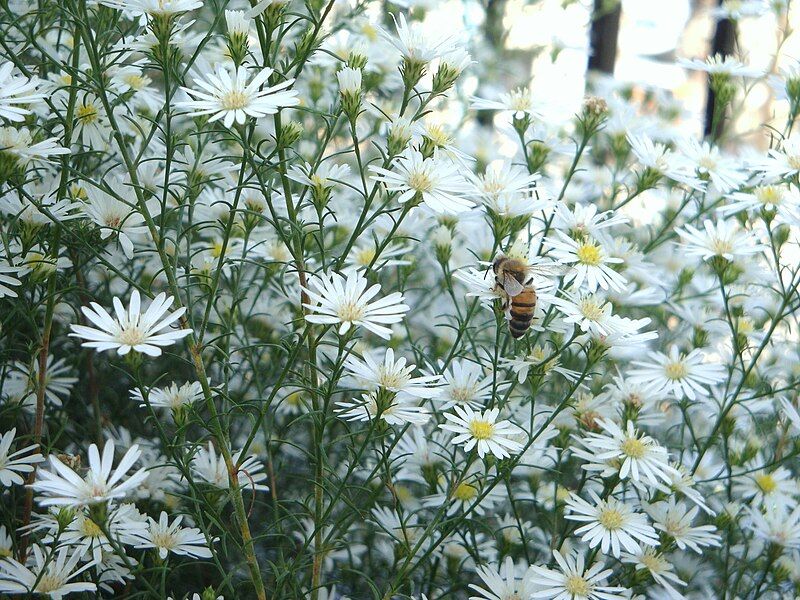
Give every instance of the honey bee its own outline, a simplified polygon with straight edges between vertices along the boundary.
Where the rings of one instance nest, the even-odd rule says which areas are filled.
[[[533,285],[533,278],[530,267],[526,261],[514,258],[510,258],[504,255],[500,255],[493,261],[493,270],[495,274],[495,289],[502,292],[504,296],[503,307],[509,323],[509,329],[513,338],[520,338],[530,328],[537,302],[537,293]]]

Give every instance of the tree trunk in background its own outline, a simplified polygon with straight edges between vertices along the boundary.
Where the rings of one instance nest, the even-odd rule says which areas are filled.
[[[728,18],[718,20],[712,44],[711,56],[718,54],[724,56],[728,56],[733,54],[735,48],[736,38],[736,24]],[[707,96],[704,132],[705,136],[720,139],[724,124],[724,115],[719,115],[716,123],[716,131],[712,131],[714,121],[715,99],[714,94],[709,84]],[[718,0],[718,5],[722,5],[724,0]]]
[[[617,49],[617,42],[621,13],[621,1],[594,0],[594,8],[590,36],[590,45],[591,53],[588,64],[588,69],[607,74],[613,74],[615,65]]]

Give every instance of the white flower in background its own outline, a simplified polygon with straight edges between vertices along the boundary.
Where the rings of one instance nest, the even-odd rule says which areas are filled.
[[[660,352],[648,352],[649,361],[632,361],[633,369],[628,373],[631,383],[641,384],[654,393],[661,395],[668,395],[678,400],[686,397],[692,400],[709,395],[708,387],[720,383],[725,378],[725,368],[719,364],[705,362],[705,356],[701,350],[695,349],[688,354],[680,353],[677,346],[671,346],[668,355]]]
[[[338,164],[330,160],[325,160],[315,167],[308,163],[304,163],[302,166],[294,165],[287,170],[287,175],[290,179],[307,186],[328,189],[346,179],[350,172],[350,167],[345,164]]]
[[[57,518],[53,518],[42,526],[51,525],[48,534],[42,541],[49,544],[56,540],[73,548],[75,552],[84,557],[91,553],[91,559],[98,563],[103,563],[103,554],[114,554],[114,546],[103,531],[104,527],[110,534],[113,540],[119,544],[131,544],[137,541],[135,535],[146,529],[145,517],[140,513],[133,504],[127,503],[114,508],[108,514],[103,528],[92,519],[89,509],[82,509],[63,531]],[[47,516],[55,517],[55,513],[51,513]]]
[[[139,402],[141,407],[146,407],[148,402],[152,407],[179,411],[191,406],[203,397],[203,392],[201,384],[195,381],[185,383],[179,387],[175,382],[163,388],[153,387],[148,390],[146,403],[141,390],[135,389],[131,391],[131,398]]]
[[[785,507],[777,505],[767,505],[760,509],[751,507],[747,513],[746,522],[747,527],[752,530],[756,537],[768,543],[777,545],[784,548],[800,548],[800,505],[790,511]]]
[[[649,319],[642,324],[618,317],[612,313],[613,308],[611,302],[607,301],[602,295],[578,290],[578,292],[564,292],[563,297],[552,297],[548,298],[564,316],[565,322],[576,324],[583,332],[599,336],[607,336],[613,334],[625,334],[635,332],[639,326],[648,323]]]
[[[447,410],[456,405],[466,405],[474,409],[481,409],[491,397],[495,380],[491,374],[486,375],[480,364],[467,360],[454,360],[448,369],[444,370],[442,375],[444,384],[441,389],[441,393],[437,400],[441,405],[441,410]],[[508,382],[498,382],[496,388],[497,393],[503,393],[508,387]]]
[[[542,114],[543,105],[534,100],[528,87],[521,87],[500,95],[498,99],[494,100],[477,97],[472,97],[470,107],[474,110],[494,110],[512,113],[515,118],[522,118],[526,115],[536,118],[541,118]]]
[[[685,597],[673,586],[686,586],[686,582],[680,579],[674,571],[674,566],[660,553],[652,548],[644,548],[641,552],[633,554],[623,553],[621,559],[623,563],[634,565],[637,572],[645,569],[657,584],[661,585],[672,600],[681,600]]]
[[[694,171],[690,170],[677,154],[670,150],[663,144],[655,142],[646,135],[635,135],[629,134],[627,138],[632,151],[640,164],[660,175],[684,184],[693,189],[703,191],[705,186],[704,182],[697,177]]]
[[[604,554],[610,553],[616,558],[620,558],[621,547],[630,553],[639,553],[641,543],[647,546],[655,546],[659,544],[656,531],[647,521],[645,516],[637,512],[629,505],[612,498],[603,501],[595,492],[589,492],[593,505],[572,492],[566,502],[566,519],[586,523],[574,531],[591,548],[599,547]]]
[[[135,546],[138,550],[151,548],[156,549],[161,560],[165,560],[170,553],[180,556],[186,556],[194,558],[210,558],[212,553],[208,546],[209,542],[199,528],[189,527],[181,527],[183,515],[177,516],[170,525],[167,512],[161,511],[158,522],[148,516],[147,529],[137,534],[139,539]]]
[[[376,392],[362,395],[362,400],[344,400],[336,402],[337,409],[335,411],[340,418],[347,421],[359,421],[364,422],[372,420],[378,416],[389,425],[402,426],[409,424],[418,425],[424,425],[430,418],[430,412],[424,407],[415,405],[408,396],[396,396],[385,401],[381,400],[382,396]]]
[[[715,547],[720,546],[720,538],[713,525],[700,525],[696,526],[692,524],[701,507],[695,506],[688,510],[682,502],[677,502],[674,497],[667,501],[663,501],[645,506],[645,510],[653,520],[655,529],[663,532],[673,539],[678,548],[682,550],[688,548],[702,555],[702,547],[708,546]]]
[[[688,69],[704,72],[714,75],[725,75],[733,77],[758,78],[764,75],[763,69],[747,66],[736,58],[729,55],[716,54],[705,59],[680,59],[677,61],[678,65]]]
[[[737,476],[734,480],[734,489],[740,497],[751,502],[754,506],[772,506],[793,508],[798,505],[797,497],[798,493],[797,482],[790,471],[782,465],[773,470],[760,469]]]
[[[33,444],[11,452],[11,446],[16,434],[16,427],[0,435],[0,485],[7,487],[14,485],[21,485],[25,482],[22,474],[26,475],[34,471],[34,465],[45,460],[39,452],[32,452],[38,449],[38,445]]]
[[[6,62],[0,65],[0,117],[13,122],[21,122],[25,120],[25,116],[32,112],[23,106],[28,105],[40,104],[46,95],[37,91],[40,81],[35,77],[30,78],[20,75],[13,75],[14,63]]]
[[[589,471],[600,471],[603,477],[617,473],[622,480],[630,479],[636,482],[645,481],[654,486],[670,483],[674,469],[670,466],[668,452],[651,437],[637,431],[632,421],[627,421],[625,430],[609,419],[597,419],[595,422],[605,433],[589,432],[579,441],[589,452],[578,449],[572,450],[577,456],[590,463],[582,467]]]
[[[0,299],[6,297],[16,298],[18,295],[16,291],[12,288],[21,285],[21,281],[14,275],[20,275],[21,267],[10,264],[6,259],[0,257]]]
[[[82,346],[96,349],[101,352],[116,349],[119,355],[126,355],[131,351],[143,353],[156,358],[162,354],[161,348],[172,345],[192,333],[192,329],[167,329],[187,311],[184,306],[169,314],[169,310],[174,299],[162,292],[154,298],[145,312],[141,312],[141,301],[139,291],[134,289],[131,296],[127,311],[118,297],[113,298],[115,317],[111,316],[105,309],[95,302],[90,303],[90,307],[81,307],[83,313],[96,328],[79,325],[71,325],[72,332],[70,336],[84,339]]]
[[[455,445],[463,445],[464,451],[469,452],[472,448],[476,448],[479,458],[483,458],[486,454],[491,454],[498,458],[506,458],[523,450],[525,445],[511,438],[524,434],[523,430],[508,420],[497,420],[500,410],[496,408],[490,409],[483,412],[475,411],[468,406],[455,405],[453,409],[456,414],[448,413],[442,414],[449,423],[439,424],[440,428],[456,434],[450,441]]]
[[[626,215],[612,211],[607,211],[599,213],[596,204],[583,205],[579,204],[569,207],[562,202],[558,202],[555,207],[553,227],[567,233],[570,238],[577,240],[583,238],[592,238],[600,240],[604,243],[610,240],[610,233],[608,229],[629,223],[630,219]]]
[[[363,355],[363,360],[350,355],[345,362],[345,368],[357,380],[359,385],[371,390],[378,388],[397,394],[410,396],[414,398],[423,399],[436,398],[441,392],[440,387],[436,387],[442,378],[438,375],[418,376],[411,376],[416,368],[416,364],[408,364],[405,358],[401,357],[396,360],[393,348],[387,348],[383,360],[377,361],[369,351]]]
[[[559,231],[555,231],[556,237],[547,237],[545,243],[551,249],[550,257],[559,263],[568,265],[569,269],[564,277],[564,284],[570,284],[576,288],[584,287],[588,292],[595,292],[599,288],[605,290],[612,289],[620,292],[625,290],[627,282],[625,278],[613,269],[611,265],[624,263],[621,258],[610,256],[602,243],[590,237],[586,237],[576,240]]]
[[[680,152],[679,158],[686,160],[686,168],[694,170],[701,179],[709,179],[719,193],[728,193],[739,188],[748,180],[748,174],[741,169],[741,161],[731,157],[723,155],[718,147],[708,142],[702,142],[693,137],[687,137],[679,141],[678,145]]]
[[[66,465],[55,455],[49,455],[49,461],[53,471],[38,469],[36,481],[30,486],[45,497],[37,499],[41,506],[62,506],[79,507],[93,504],[104,503],[127,496],[147,478],[147,473],[143,467],[124,480],[125,476],[142,455],[138,445],[131,446],[112,473],[115,448],[114,442],[109,439],[104,446],[102,458],[96,445],[92,444],[88,450],[89,468],[84,477],[79,476],[73,469]]]
[[[676,230],[682,241],[682,248],[688,256],[699,257],[706,261],[717,256],[722,257],[730,261],[749,256],[762,252],[766,247],[759,243],[753,232],[743,230],[732,220],[722,220],[714,221],[707,219],[703,223],[703,232],[688,224]]]
[[[74,371],[66,362],[65,358],[55,359],[54,355],[48,354],[46,361],[44,383],[46,400],[56,406],[62,406],[62,398],[68,398],[74,385],[78,382],[78,378],[73,376]],[[28,365],[19,361],[14,364],[28,384],[29,396],[21,401],[23,404],[35,406],[36,398],[36,390],[39,384],[39,360],[32,362],[32,368]]]
[[[229,489],[230,481],[227,467],[223,456],[217,452],[212,442],[208,442],[208,450],[204,447],[199,448],[191,463],[192,472],[201,479],[220,489]],[[241,450],[232,454],[232,461],[238,465],[237,474],[238,486],[243,489],[255,491],[269,491],[268,486],[260,482],[266,481],[268,475],[264,472],[264,464],[252,454],[240,462]]]
[[[71,593],[94,592],[97,588],[96,584],[91,582],[73,581],[79,574],[96,565],[93,560],[76,569],[81,559],[81,553],[76,551],[70,554],[68,548],[62,548],[54,551],[52,555],[35,544],[32,549],[32,558],[26,566],[9,556],[0,560],[0,592],[11,594],[29,594],[46,596],[55,600],[60,600]]]
[[[488,566],[477,567],[476,571],[483,583],[483,587],[471,583],[469,587],[481,595],[470,597],[474,600],[507,600],[515,598],[525,599],[529,598],[536,588],[529,577],[529,570],[523,570],[521,576],[517,576],[517,569],[511,557],[507,556],[503,564],[498,567]]]
[[[120,244],[127,258],[133,258],[134,252],[134,245],[130,237],[143,236],[149,232],[143,214],[137,209],[119,198],[129,194],[130,190],[124,187],[120,182],[113,180],[108,183],[115,196],[102,189],[92,186],[87,189],[88,201],[83,206],[83,211],[86,216],[99,226],[101,239],[107,239],[116,233]],[[147,206],[155,208],[156,204],[151,202]]]
[[[198,9],[203,6],[203,0],[100,0],[100,4],[123,11],[128,16],[135,17],[146,15],[159,16],[179,14]]]
[[[800,205],[800,193],[784,184],[761,184],[747,191],[730,194],[727,199],[729,202],[717,208],[718,213],[724,216],[735,214],[745,210],[751,216],[758,216],[764,211],[775,212],[779,222],[792,223],[797,222],[798,209]]]
[[[461,172],[464,168],[452,161],[437,155],[426,159],[417,150],[408,150],[396,158],[391,170],[371,166],[374,179],[385,184],[388,192],[398,192],[397,201],[402,204],[414,200],[420,200],[434,212],[454,214],[468,210],[474,206],[473,202],[464,197],[469,188]]]
[[[258,72],[248,83],[248,70],[242,66],[230,71],[220,64],[215,73],[207,73],[204,79],[196,78],[194,82],[200,91],[184,87],[180,88],[193,99],[176,103],[176,107],[187,110],[188,116],[212,115],[208,122],[212,122],[222,119],[224,127],[231,127],[233,123],[244,124],[248,116],[257,118],[277,113],[280,108],[295,106],[299,104],[298,91],[285,89],[295,83],[293,78],[272,86],[262,88],[275,71],[269,67]]]
[[[393,16],[396,32],[396,37],[379,26],[377,28],[382,37],[399,51],[403,58],[409,61],[427,63],[451,51],[454,47],[455,39],[451,37],[443,37],[434,35],[429,31],[425,31],[420,23],[416,22],[408,23],[403,13],[399,13],[399,19]]]
[[[750,161],[750,166],[762,174],[767,183],[773,183],[777,180],[782,179],[786,179],[800,174],[800,135],[794,135],[780,140],[778,147],[768,150],[767,156],[759,159]]]
[[[587,570],[583,554],[579,551],[572,553],[562,553],[557,550],[552,550],[558,569],[550,569],[539,566],[532,566],[530,578],[535,588],[529,598],[534,599],[561,600],[623,600],[629,598],[625,588],[606,585],[606,581],[612,573],[612,569],[605,569],[604,563],[596,562]]]
[[[34,144],[33,137],[27,128],[0,127],[0,155],[7,153],[15,157],[24,165],[30,162],[47,162],[50,157],[70,154],[70,149],[60,146],[60,141],[55,137],[45,139]]]
[[[377,283],[371,286],[362,271],[350,270],[345,277],[335,272],[312,277],[307,288],[302,288],[308,295],[312,302],[303,305],[314,314],[307,314],[305,318],[310,323],[326,325],[339,325],[338,332],[342,336],[354,325],[362,327],[384,339],[390,339],[392,331],[386,326],[401,322],[409,307],[403,303],[403,294],[399,292],[392,293],[382,298],[373,300],[382,287]]]

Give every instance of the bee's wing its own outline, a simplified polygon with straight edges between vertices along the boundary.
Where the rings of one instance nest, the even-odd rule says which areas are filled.
[[[515,296],[521,293],[524,289],[523,285],[518,282],[514,277],[508,274],[505,274],[502,283],[504,291],[510,296]]]
[[[531,265],[527,271],[531,274],[546,277],[558,276],[565,275],[568,269],[564,266],[556,263],[545,263],[541,264]]]

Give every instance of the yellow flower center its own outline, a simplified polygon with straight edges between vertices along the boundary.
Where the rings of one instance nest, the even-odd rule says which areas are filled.
[[[678,380],[684,378],[688,373],[688,369],[686,365],[681,361],[677,361],[675,362],[671,362],[666,364],[664,368],[664,372],[667,378],[674,380]]]
[[[371,264],[375,256],[376,252],[376,248],[371,246],[359,249],[358,249],[355,255],[355,262],[360,265],[365,266]]]
[[[124,82],[128,85],[133,89],[138,91],[146,87],[150,82],[149,78],[140,74],[130,74],[123,78]]]
[[[469,423],[469,429],[471,433],[476,439],[481,440],[491,439],[494,431],[494,425],[488,421],[476,419]]]
[[[579,246],[576,251],[576,255],[580,263],[591,266],[596,266],[601,263],[602,255],[600,248],[592,243],[588,242]]]
[[[453,494],[453,496],[455,499],[463,502],[468,501],[476,497],[478,492],[477,488],[467,483],[462,482],[458,485]]]
[[[84,124],[90,124],[96,122],[98,119],[98,111],[96,107],[92,104],[82,104],[76,108],[76,115],[79,121],[80,121]]]
[[[593,296],[582,298],[579,304],[582,315],[591,321],[600,321],[603,316],[603,307],[597,302]]]
[[[770,494],[774,492],[777,488],[777,483],[772,475],[765,473],[755,477],[755,481],[757,485],[762,491],[765,494]]]
[[[89,518],[83,520],[81,524],[80,530],[85,536],[94,538],[102,536],[102,531],[100,527]]]
[[[627,456],[636,459],[642,459],[646,453],[647,449],[646,445],[639,439],[633,438],[627,438],[621,445],[622,452]]]
[[[356,303],[352,302],[343,303],[338,309],[337,314],[342,321],[356,321],[362,318],[364,314],[363,307]]]
[[[584,578],[578,575],[570,575],[564,583],[564,588],[567,593],[574,597],[587,597],[592,589],[591,584]]]
[[[765,205],[775,205],[780,204],[783,198],[783,192],[778,186],[770,185],[765,186],[760,186],[754,190],[754,195],[758,201]]]
[[[433,180],[427,172],[413,172],[408,179],[408,186],[415,191],[423,193],[431,190],[433,186]]]
[[[249,102],[249,96],[243,92],[238,90],[234,90],[224,94],[221,98],[222,107],[226,110],[238,110],[247,106]]]
[[[176,543],[175,537],[173,534],[166,532],[155,532],[152,536],[152,542],[156,548],[163,548],[169,550],[175,547]]]
[[[625,522],[625,518],[621,512],[612,508],[605,508],[600,513],[598,517],[598,522],[606,529],[611,531],[621,529]]]
[[[118,337],[118,341],[123,344],[133,347],[137,345],[142,344],[145,340],[145,336],[143,332],[136,327],[130,327],[123,330]]]
[[[64,583],[63,579],[57,575],[54,574],[46,573],[40,579],[35,588],[35,592],[42,594],[48,594],[61,588]]]

